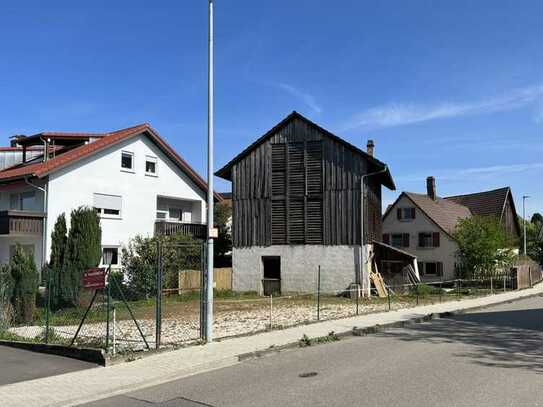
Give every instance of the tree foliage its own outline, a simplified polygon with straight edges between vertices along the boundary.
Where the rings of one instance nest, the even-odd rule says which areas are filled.
[[[3,263],[0,267],[0,333],[4,330],[8,328],[11,321],[13,317],[12,312],[12,307],[11,302],[13,294],[14,282],[9,265]]]
[[[123,286],[126,295],[133,299],[144,299],[155,295],[157,287],[157,269],[159,257],[158,252],[160,243],[160,260],[162,264],[164,288],[178,288],[178,271],[200,270],[202,258],[202,243],[188,235],[178,234],[170,236],[157,236],[150,238],[139,236],[132,238],[122,250],[121,260],[124,279]]]
[[[232,248],[232,241],[231,232],[229,224],[232,216],[232,208],[227,202],[219,202],[214,207],[214,218],[215,224],[218,229],[218,238],[215,240],[214,245],[215,263],[218,265],[222,265],[228,263],[227,258],[227,253],[231,252]]]
[[[62,298],[64,302],[74,305],[78,305],[82,273],[88,269],[99,265],[101,257],[101,237],[100,218],[93,208],[83,206],[76,209],[72,210],[70,220],[70,229],[68,234],[64,261],[62,291]]]
[[[498,219],[491,217],[480,217],[476,216],[470,218],[462,219],[455,230],[454,237],[458,245],[458,249],[456,254],[457,260],[457,266],[460,277],[466,278],[475,277],[487,278],[493,275],[498,271],[508,266],[512,261],[515,256],[513,249],[514,243],[501,224]]]
[[[36,302],[36,297],[39,281],[39,277],[32,253],[26,253],[18,243],[14,254],[10,262],[10,269],[13,280],[12,304],[14,309],[16,323],[32,323]]]
[[[51,237],[51,249],[50,262],[46,266],[42,272],[44,276],[51,307],[55,309],[65,305],[66,299],[72,296],[67,294],[72,292],[70,276],[66,275],[64,266],[67,244],[67,231],[66,218],[63,212],[56,220]]]
[[[531,222],[531,223],[536,225],[543,226],[543,215],[540,213],[535,213],[532,215]]]
[[[526,226],[526,251],[527,255],[533,260],[543,265],[543,242],[540,237],[541,228],[543,227],[543,223],[539,222],[538,212],[532,216],[532,220],[530,221],[519,218],[519,222],[521,226],[521,233],[524,233],[524,226]],[[524,252],[524,236],[522,236],[521,241],[520,249],[522,254]]]

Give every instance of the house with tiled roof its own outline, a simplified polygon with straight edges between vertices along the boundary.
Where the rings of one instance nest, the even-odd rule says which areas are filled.
[[[456,251],[458,247],[453,235],[460,220],[474,216],[491,216],[499,219],[507,232],[518,241],[521,233],[512,193],[509,187],[500,188],[494,190],[447,197],[438,197],[436,189],[435,177],[427,177],[427,194],[408,192],[402,192],[393,204],[389,206],[383,217],[383,241],[415,255],[418,260],[418,272],[424,281],[447,280],[455,278]],[[394,263],[382,263],[381,268],[386,271],[395,267]]]
[[[33,255],[38,268],[48,260],[51,246],[51,234],[56,220],[60,214],[65,213],[68,221],[71,210],[83,205],[94,207],[100,215],[102,232],[103,264],[119,265],[122,245],[136,235],[149,236],[179,232],[184,232],[203,239],[206,233],[205,219],[207,184],[197,172],[147,123],[107,133],[84,133],[44,132],[29,136],[16,136],[10,148],[20,152],[18,162],[0,171],[0,262],[8,262],[17,242]],[[41,149],[41,154],[36,154],[36,149]],[[215,199],[221,200],[218,194]]]

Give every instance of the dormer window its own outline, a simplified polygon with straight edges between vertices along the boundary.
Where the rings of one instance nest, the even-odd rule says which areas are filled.
[[[134,153],[126,151],[122,151],[121,164],[121,170],[126,171],[133,172],[134,170]]]
[[[398,208],[397,211],[397,219],[401,221],[411,221],[415,219],[416,215],[416,211],[414,207],[406,207],[402,208]]]

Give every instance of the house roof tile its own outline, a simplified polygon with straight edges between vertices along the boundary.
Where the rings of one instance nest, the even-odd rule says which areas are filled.
[[[121,142],[141,134],[145,132],[156,145],[200,188],[205,192],[207,191],[207,184],[201,176],[165,141],[159,135],[148,123],[138,125],[104,134],[90,133],[69,133],[70,134],[77,134],[77,137],[85,134],[91,137],[102,136],[95,141],[73,148],[46,161],[24,163],[0,171],[0,183],[28,177],[35,177],[42,178],[58,170]],[[222,199],[218,193],[213,194],[217,200],[221,201]],[[38,133],[43,135],[60,133]],[[62,133],[65,137],[67,133]]]

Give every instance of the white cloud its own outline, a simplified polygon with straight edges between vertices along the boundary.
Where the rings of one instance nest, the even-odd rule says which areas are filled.
[[[358,128],[372,129],[405,125],[439,119],[450,118],[470,115],[483,114],[517,109],[543,100],[543,84],[530,87],[514,90],[502,96],[477,101],[457,103],[441,103],[433,105],[423,105],[411,103],[392,103],[367,109],[356,114],[344,124],[343,130],[348,130]]]
[[[276,83],[272,85],[286,92],[305,103],[308,107],[316,113],[322,113],[322,108],[317,102],[314,96],[286,83]]]
[[[543,170],[543,162],[537,162],[535,163],[528,163],[505,165],[501,165],[482,167],[478,167],[459,169],[451,169],[428,171],[425,173],[420,173],[397,177],[397,179],[406,182],[418,182],[425,179],[429,175],[434,175],[437,180],[450,181],[482,179],[492,178],[533,171]]]

